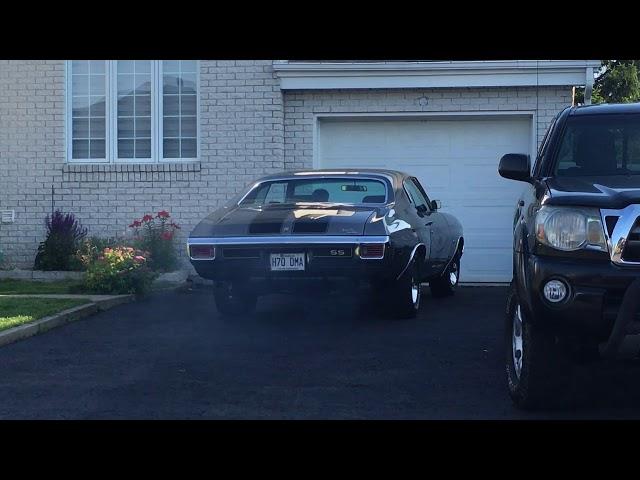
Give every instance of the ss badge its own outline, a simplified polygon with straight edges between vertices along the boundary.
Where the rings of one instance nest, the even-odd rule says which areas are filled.
[[[344,256],[345,254],[345,250],[341,249],[331,249],[330,252],[331,256]]]

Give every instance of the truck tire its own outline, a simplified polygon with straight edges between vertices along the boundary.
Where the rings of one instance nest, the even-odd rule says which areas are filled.
[[[257,295],[249,289],[236,283],[220,283],[215,285],[214,290],[214,297],[218,311],[223,315],[232,315],[245,314],[254,311],[257,303]]]
[[[532,324],[526,317],[520,306],[513,284],[507,302],[505,333],[506,369],[509,393],[512,400],[517,407],[527,410],[550,408],[560,408],[566,406],[570,388],[572,364],[566,352],[562,351],[559,340],[553,333]]]
[[[456,252],[456,254],[447,268],[441,276],[429,282],[431,293],[433,297],[438,298],[449,296],[454,294],[459,282],[460,262],[460,256]]]
[[[392,287],[392,302],[390,302],[391,314],[395,317],[401,319],[407,319],[416,317],[420,307],[421,296],[421,283],[417,265],[414,261],[407,269],[399,279],[395,281]]]

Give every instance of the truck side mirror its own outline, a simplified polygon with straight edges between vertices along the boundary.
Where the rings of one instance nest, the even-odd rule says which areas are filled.
[[[520,181],[531,182],[530,163],[529,155],[509,153],[503,156],[500,161],[498,171],[501,176],[507,179],[511,179]]]
[[[442,208],[442,204],[440,200],[432,200],[431,203],[431,209],[435,211],[440,209]]]

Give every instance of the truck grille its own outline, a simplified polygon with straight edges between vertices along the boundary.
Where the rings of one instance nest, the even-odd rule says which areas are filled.
[[[622,254],[622,260],[629,262],[640,262],[640,216],[635,222],[628,236],[626,241],[624,250]]]

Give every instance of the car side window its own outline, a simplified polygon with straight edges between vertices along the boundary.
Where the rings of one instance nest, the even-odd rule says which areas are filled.
[[[431,202],[425,190],[419,181],[416,177],[412,177],[412,179],[411,179],[415,185],[426,202],[426,205],[430,210]]]
[[[405,190],[410,200],[416,208],[423,206],[429,211],[431,210],[427,200],[423,194],[420,191],[412,179],[407,179],[404,183]]]

